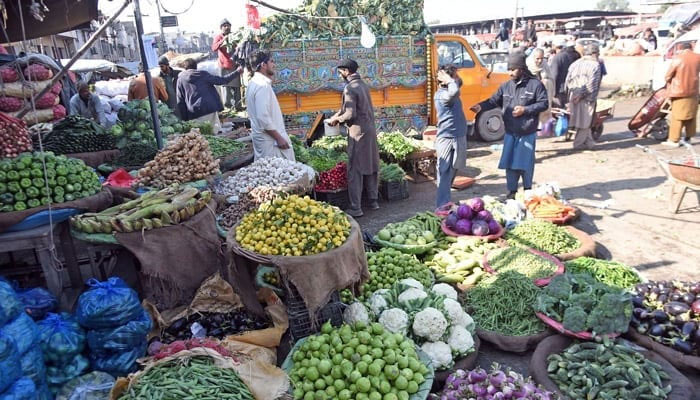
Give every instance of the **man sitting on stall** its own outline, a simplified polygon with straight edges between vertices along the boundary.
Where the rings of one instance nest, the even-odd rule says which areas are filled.
[[[92,95],[86,82],[81,81],[77,83],[77,89],[78,93],[71,98],[69,106],[70,110],[70,115],[77,115],[94,120],[102,126],[107,126],[103,106],[98,96]]]

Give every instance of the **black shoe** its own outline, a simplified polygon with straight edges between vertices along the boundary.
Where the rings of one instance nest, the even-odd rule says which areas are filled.
[[[363,216],[363,214],[362,210],[346,209],[345,212],[349,215],[353,217],[358,218]]]
[[[378,203],[379,202],[375,200],[375,201],[370,202],[369,209],[372,210],[378,210],[380,208]]]
[[[516,191],[513,191],[509,192],[509,193],[506,198],[509,199],[515,199],[515,196],[517,192]]]

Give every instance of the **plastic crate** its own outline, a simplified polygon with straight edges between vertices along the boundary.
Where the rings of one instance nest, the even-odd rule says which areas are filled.
[[[287,311],[289,315],[293,315],[308,314],[305,302],[293,284],[289,283],[289,284],[282,283],[282,290],[284,291],[285,303],[287,306]],[[340,302],[340,296],[338,291],[334,291],[331,295],[329,302]]]
[[[380,193],[383,199],[390,201],[403,200],[409,198],[408,186],[407,181],[403,180],[401,181],[391,182],[387,182],[381,181],[379,189]]]
[[[323,192],[314,190],[314,195],[316,200],[322,201],[328,203],[341,209],[342,210],[349,208],[350,204],[349,201],[348,192],[347,188],[335,191],[327,192]]]
[[[332,300],[319,310],[314,321],[307,311],[295,315],[288,310],[290,335],[294,341],[298,340],[319,332],[323,324],[330,320],[331,324],[336,327],[340,326],[343,321],[343,312],[346,306],[339,301]]]

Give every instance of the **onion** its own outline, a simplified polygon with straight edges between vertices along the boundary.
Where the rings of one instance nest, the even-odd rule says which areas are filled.
[[[476,383],[483,382],[487,377],[488,376],[485,370],[484,370],[480,368],[470,371],[467,378],[470,383]]]

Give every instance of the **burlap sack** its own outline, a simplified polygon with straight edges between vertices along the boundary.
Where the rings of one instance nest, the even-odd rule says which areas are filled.
[[[66,157],[79,159],[85,162],[85,164],[96,169],[99,165],[110,162],[119,155],[120,151],[118,150],[105,150],[103,151],[91,152],[66,154]]]
[[[72,201],[56,204],[52,204],[51,208],[55,210],[58,209],[75,208],[87,212],[98,212],[104,210],[112,205],[113,198],[112,193],[108,190],[105,189],[92,196]],[[26,218],[43,210],[47,210],[50,206],[42,206],[20,211],[4,213],[0,213],[0,233],[9,228],[22,221]]]
[[[434,378],[431,392],[438,392],[444,387],[446,380],[452,372],[458,369],[466,371],[472,370],[476,365],[479,354],[480,340],[478,336],[474,334],[474,352],[460,359],[456,360],[455,365],[450,370],[442,371],[436,371]]]
[[[120,233],[115,234],[117,241],[137,257],[141,265],[141,281],[145,297],[161,309],[169,309],[188,304],[203,281],[220,270],[224,263],[224,257],[216,229],[214,209],[216,204],[212,200],[208,206],[190,219],[179,224],[142,232]]]
[[[559,260],[563,261],[567,261],[575,259],[581,257],[595,257],[595,251],[596,245],[594,240],[586,233],[571,226],[565,226],[566,229],[581,242],[581,246],[577,249],[571,252],[557,255],[555,255]]]
[[[186,307],[181,307],[161,312],[150,302],[144,300],[144,308],[151,314],[154,325],[149,337],[160,336],[160,332],[168,327],[176,320],[201,312],[209,312],[228,313],[243,308],[243,303],[230,284],[223,279],[220,274],[218,272],[204,281],[196,293],[191,303]],[[251,331],[229,336],[222,340],[222,344],[228,348],[227,342],[232,341],[273,349],[278,346],[289,325],[286,307],[271,289],[262,288],[258,293],[259,300],[267,305],[265,310],[273,325],[272,327],[255,331]]]
[[[477,328],[476,333],[481,339],[490,343],[500,350],[515,353],[524,353],[536,347],[542,340],[556,333],[547,328],[542,332],[534,335],[520,336],[506,336],[498,333]]]
[[[624,335],[635,343],[641,346],[651,350],[661,355],[675,367],[681,369],[689,370],[691,369],[700,370],[700,357],[688,355],[682,353],[658,342],[645,335],[639,333],[634,329],[632,328]]]
[[[28,99],[37,94],[50,84],[51,79],[43,81],[32,81],[4,83],[0,86],[0,95],[10,97],[24,98]]]
[[[547,370],[548,365],[547,358],[550,354],[560,353],[573,343],[573,339],[560,335],[556,335],[545,339],[539,344],[533,353],[529,366],[529,371],[535,382],[541,385],[546,389],[559,395],[563,399],[568,399],[568,397],[563,396],[558,387],[549,377]],[[668,395],[667,400],[691,400],[694,393],[694,388],[692,383],[679,372],[667,361],[659,355],[650,351],[643,351],[642,354],[648,359],[660,365],[663,369],[670,377],[670,382],[663,382],[672,385],[672,391]]]
[[[131,374],[124,378],[119,378],[110,392],[110,400],[117,400],[133,385],[137,383],[139,378],[156,366],[175,360],[179,360],[197,356],[211,357],[217,367],[235,370],[257,400],[266,400],[275,399],[289,390],[289,381],[287,375],[280,369],[273,365],[256,360],[237,362],[230,358],[224,357],[211,349],[201,348],[194,349],[180,352],[170,357],[150,363],[141,371]]]
[[[339,247],[326,252],[310,256],[291,257],[277,256],[263,256],[241,248],[235,238],[236,225],[231,229],[227,238],[227,245],[230,250],[246,258],[261,264],[277,266],[283,281],[293,285],[302,297],[310,315],[315,315],[319,309],[328,303],[332,294],[336,291],[351,287],[359,291],[359,286],[370,278],[361,230],[356,221],[348,216],[351,226],[351,230],[344,244]]]

